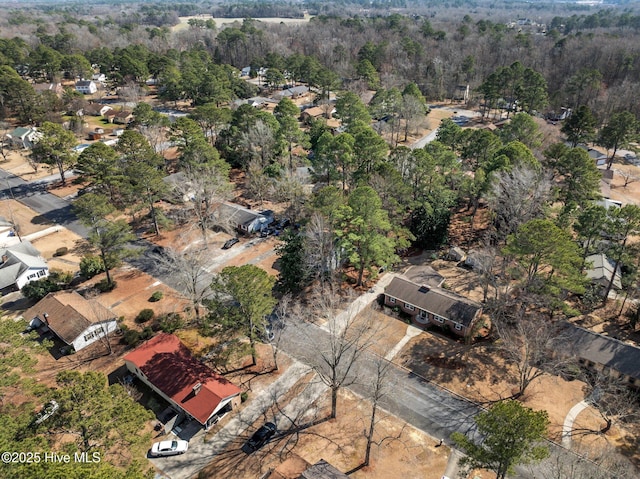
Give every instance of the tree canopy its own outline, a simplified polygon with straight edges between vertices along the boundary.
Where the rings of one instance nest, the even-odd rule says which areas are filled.
[[[513,473],[515,466],[539,461],[547,457],[549,453],[548,448],[542,444],[546,434],[549,421],[547,411],[535,411],[522,405],[513,399],[499,402],[492,406],[490,410],[478,414],[475,419],[480,437],[479,443],[459,432],[452,433],[452,438],[458,447],[464,451],[467,456],[462,459],[461,464],[471,469],[476,468],[485,468],[494,471],[499,479],[504,479],[508,474]]]

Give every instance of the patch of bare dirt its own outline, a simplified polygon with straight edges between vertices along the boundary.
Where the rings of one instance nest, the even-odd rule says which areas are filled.
[[[368,401],[345,390],[340,392],[337,418],[313,426],[296,435],[286,435],[278,441],[270,443],[261,450],[248,457],[239,450],[243,442],[231,445],[229,449],[215,458],[201,473],[205,477],[233,477],[238,479],[259,477],[269,470],[276,471],[274,477],[295,478],[307,464],[314,464],[322,458],[343,472],[356,468],[363,459],[366,440],[362,432],[368,423],[371,407]],[[380,420],[376,427],[375,438],[379,445],[372,446],[371,465],[352,474],[353,478],[384,479],[395,477],[418,477],[428,479],[439,479],[446,466],[449,451],[447,447],[436,447],[437,442],[410,426],[380,411]],[[320,397],[317,404],[320,417],[326,417],[330,403],[328,394]]]
[[[18,225],[20,235],[24,236],[41,231],[53,225],[53,223],[45,218],[37,214],[35,211],[16,200],[10,199],[2,199],[0,202],[0,210],[2,214],[8,221],[12,221]]]

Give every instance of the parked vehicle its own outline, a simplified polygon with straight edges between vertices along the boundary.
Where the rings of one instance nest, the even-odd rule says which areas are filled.
[[[41,412],[37,414],[33,422],[34,425],[38,425],[41,424],[49,418],[56,413],[59,408],[59,404],[54,400],[52,400],[46,403]]]
[[[267,422],[257,430],[245,444],[242,448],[243,452],[247,454],[254,452],[259,449],[266,444],[271,437],[276,433],[277,429],[276,425],[271,422]]]
[[[239,242],[239,240],[236,236],[236,238],[232,238],[226,241],[222,247],[223,250],[229,249],[234,245]]]
[[[150,455],[154,457],[159,457],[170,456],[174,455],[183,454],[187,452],[189,443],[185,440],[168,440],[154,443],[151,448]]]

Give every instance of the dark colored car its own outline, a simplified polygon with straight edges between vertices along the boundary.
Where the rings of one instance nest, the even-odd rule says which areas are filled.
[[[256,431],[251,437],[244,445],[242,449],[246,454],[250,454],[255,451],[259,449],[266,444],[271,437],[273,437],[277,430],[277,428],[275,424],[271,422],[267,422]]]
[[[290,226],[291,225],[291,221],[287,218],[283,218],[285,219],[282,219],[277,223],[276,228],[282,230]]]
[[[230,248],[234,245],[239,242],[239,239],[237,238],[232,238],[228,240],[227,240],[221,248],[225,250]]]

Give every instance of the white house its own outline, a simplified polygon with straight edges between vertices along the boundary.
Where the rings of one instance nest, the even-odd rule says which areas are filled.
[[[117,317],[115,313],[94,299],[87,300],[75,291],[63,291],[54,293],[50,293],[22,315],[33,326],[48,329],[66,344],[78,351],[99,340],[106,337],[117,328]]]
[[[23,241],[19,243],[5,248],[0,248],[0,290],[11,289],[21,289],[29,282],[43,278],[48,277],[49,273],[49,269],[47,263],[29,241]]]
[[[11,147],[16,148],[24,148],[22,149],[32,148],[37,141],[42,137],[42,133],[38,131],[35,127],[19,127],[5,135]]]
[[[76,91],[85,94],[92,94],[97,92],[97,86],[95,82],[91,80],[80,80],[76,82],[75,87]]]
[[[106,80],[106,77],[104,73],[96,73],[92,75],[92,81],[97,82],[103,84],[105,84]]]

